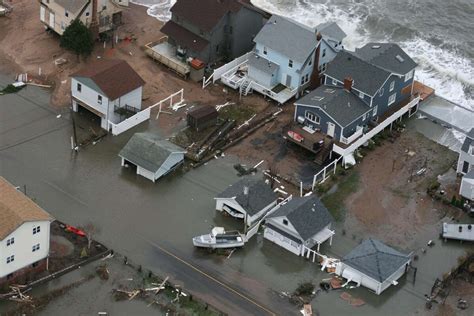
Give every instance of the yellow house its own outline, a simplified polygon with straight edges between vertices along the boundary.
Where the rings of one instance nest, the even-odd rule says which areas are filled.
[[[58,34],[62,35],[67,26],[74,20],[78,18],[88,27],[96,27],[97,33],[102,33],[111,30],[115,26],[121,24],[122,12],[122,7],[128,6],[130,0],[40,0],[40,19],[47,29],[52,30]]]

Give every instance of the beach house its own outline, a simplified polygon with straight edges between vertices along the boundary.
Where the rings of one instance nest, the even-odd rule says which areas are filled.
[[[457,173],[463,175],[467,173],[471,170],[474,170],[474,128],[472,128],[467,135],[463,143],[459,152],[459,156],[457,166]]]

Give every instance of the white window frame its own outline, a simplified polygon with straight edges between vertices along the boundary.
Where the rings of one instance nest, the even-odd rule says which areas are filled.
[[[10,255],[12,256],[7,257],[6,262],[8,264],[14,261],[15,260],[15,256],[14,255]]]
[[[393,105],[391,104],[395,103],[396,99],[396,93],[395,93],[391,95],[390,96],[388,100],[388,106]]]
[[[98,104],[102,104],[103,100],[102,96],[100,95],[98,95],[97,102]]]
[[[82,93],[82,84],[81,83],[77,83],[77,84],[76,88],[77,92]]]
[[[379,92],[379,96],[383,96],[384,92],[384,87],[383,87],[381,88],[380,88]]]
[[[310,111],[306,110],[305,113],[305,119],[306,119],[311,122],[319,125],[320,123],[320,117],[316,114]],[[312,116],[313,118],[310,117]]]
[[[326,48],[324,48],[322,52],[322,57],[325,57],[326,55]]]
[[[392,92],[394,90],[395,86],[395,81],[393,81],[390,83],[390,87],[389,91]]]
[[[413,78],[414,70],[413,70],[409,72],[405,75],[405,77],[404,81],[406,82]]]
[[[14,244],[15,242],[15,241],[14,237],[10,237],[12,238],[7,239],[6,245],[9,246]]]
[[[32,252],[35,252],[40,250],[40,244],[39,243],[32,246]]]
[[[359,92],[359,98],[364,99],[365,95],[363,92]]]
[[[337,84],[337,80],[336,79],[332,79],[332,83],[335,87]]]
[[[293,60],[289,59],[288,63],[288,67],[291,68],[293,68]]]
[[[306,84],[309,80],[309,74],[306,74],[304,78],[305,78],[305,79]]]
[[[264,46],[263,49],[263,54],[266,55],[268,54],[267,48]]]
[[[40,226],[35,226],[37,227],[33,227],[33,235],[37,234],[41,232]]]
[[[367,113],[364,113],[362,117],[362,120],[365,121],[367,117]]]
[[[377,114],[378,109],[378,105],[376,105],[373,109],[373,115],[371,116],[375,117]]]

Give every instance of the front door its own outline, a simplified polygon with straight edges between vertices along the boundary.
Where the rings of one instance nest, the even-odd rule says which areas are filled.
[[[334,137],[335,129],[335,124],[331,123],[332,122],[328,122],[328,124],[327,135],[331,137]]]
[[[291,87],[291,81],[292,77],[291,76],[287,74],[286,79],[286,85],[287,87]]]

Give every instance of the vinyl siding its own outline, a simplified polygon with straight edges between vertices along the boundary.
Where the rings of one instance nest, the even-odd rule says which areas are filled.
[[[232,59],[236,58],[252,50],[254,46],[253,39],[263,26],[265,22],[265,20],[260,13],[251,10],[244,7],[235,14],[231,15],[229,26],[232,26],[232,34],[228,34],[230,42],[230,52],[229,57]]]
[[[305,125],[310,126],[313,128],[319,128],[322,133],[326,134],[328,129],[328,122],[331,122],[335,124],[335,130],[334,139],[339,140],[341,135],[341,127],[330,117],[323,111],[319,108],[312,107],[300,105],[296,105],[296,110],[295,108],[296,113],[295,118],[296,119],[300,116],[304,117],[307,110],[319,116],[320,118],[320,124],[313,123],[305,119]]]
[[[411,86],[413,82],[413,78],[406,82],[403,76],[402,78],[392,74],[383,86],[383,94],[381,97],[379,93],[380,89],[373,98],[372,107],[378,106],[378,116],[382,116],[386,112],[401,102],[405,100],[410,97],[411,93],[411,88],[406,94],[402,94],[402,89],[408,86]],[[394,103],[388,106],[389,97],[396,92],[396,98]],[[390,86],[392,82],[396,82],[395,83],[393,91],[390,91]]]

